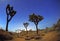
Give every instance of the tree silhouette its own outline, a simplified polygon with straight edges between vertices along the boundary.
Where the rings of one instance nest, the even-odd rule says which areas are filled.
[[[23,24],[26,29],[26,33],[28,33],[27,28],[29,24],[30,23],[25,22],[27,23],[23,23]]]
[[[42,19],[43,21],[43,17],[39,15],[35,15],[34,13],[31,15],[29,15],[29,21],[34,22],[35,26],[36,24],[36,30],[38,36],[38,24]]]
[[[9,4],[8,4],[6,8],[6,12],[7,18],[6,29],[7,32],[8,30],[8,25],[11,20],[16,13],[15,9],[14,11],[12,6],[11,8]]]

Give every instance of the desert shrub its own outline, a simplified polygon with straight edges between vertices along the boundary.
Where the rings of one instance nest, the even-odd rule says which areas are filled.
[[[42,37],[37,35],[38,36],[36,36],[33,38],[37,40],[42,38]]]
[[[25,40],[31,40],[31,37],[27,36],[26,35]]]
[[[0,35],[0,39],[3,40],[11,40],[13,38],[11,36],[7,35]]]
[[[9,34],[10,33],[3,30],[0,30],[0,40],[3,40],[1,41],[6,40],[10,40],[14,38]]]
[[[45,36],[44,32],[41,36]]]

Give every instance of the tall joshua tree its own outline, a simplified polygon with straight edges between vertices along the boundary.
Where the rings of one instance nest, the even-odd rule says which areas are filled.
[[[28,33],[27,28],[29,24],[30,23],[25,22],[27,23],[23,23],[23,24],[26,29],[26,33]]]
[[[43,21],[43,17],[39,15],[35,15],[34,13],[31,15],[29,15],[29,21],[34,22],[35,26],[36,24],[36,30],[38,36],[38,24],[42,19]]]
[[[14,11],[12,6],[11,8],[9,4],[8,4],[6,8],[6,12],[7,18],[6,29],[7,32],[8,30],[8,25],[11,20],[16,13],[15,9]]]

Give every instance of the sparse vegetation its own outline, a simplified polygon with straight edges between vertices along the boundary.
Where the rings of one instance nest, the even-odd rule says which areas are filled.
[[[52,27],[46,27],[46,29],[41,29],[41,30],[38,30],[41,39],[40,39],[41,41],[60,41],[60,30],[58,30],[60,28],[59,23],[60,21],[58,20],[59,22],[56,23],[56,24],[53,25]],[[15,33],[15,32],[7,32],[4,30],[3,29],[0,29],[0,41],[4,41],[4,40],[12,40],[13,39],[19,38],[18,40],[20,40],[23,39],[23,41],[25,41],[24,39],[26,38],[26,36],[27,36],[26,31],[23,31],[19,33]],[[28,36],[29,36],[28,40],[35,41],[35,39],[34,38],[36,38],[35,36],[36,36],[36,31],[30,30],[28,31]],[[20,37],[17,36],[20,36]],[[57,26],[58,26],[58,27]],[[58,28],[58,29],[57,28]],[[47,32],[47,33],[46,32]],[[20,34],[20,35],[19,35]]]
[[[52,27],[47,27],[44,29],[38,29],[38,25],[41,20],[43,20],[43,17],[39,15],[34,14],[34,13],[31,15],[29,15],[29,21],[33,22],[35,24],[36,28],[36,30],[29,30],[28,32],[27,28],[29,24],[30,23],[25,22],[27,23],[23,23],[23,24],[26,29],[26,31],[23,30],[19,33],[13,32],[9,32],[8,29],[8,25],[11,20],[16,13],[15,9],[14,11],[12,6],[11,8],[9,4],[8,4],[6,8],[7,22],[6,26],[6,30],[0,29],[0,41],[26,41],[27,40],[36,41],[34,40],[39,41],[60,41],[60,18],[55,25],[54,23]],[[18,30],[19,31],[20,31],[20,29]],[[17,30],[16,30],[16,31],[17,31]]]

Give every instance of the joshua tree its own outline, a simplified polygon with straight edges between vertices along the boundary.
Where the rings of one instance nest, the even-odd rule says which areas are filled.
[[[26,29],[26,33],[28,33],[27,28],[29,24],[30,23],[25,22],[27,23],[23,23],[23,24]]]
[[[7,18],[6,29],[7,32],[8,30],[8,25],[11,20],[16,13],[15,9],[14,11],[12,6],[11,8],[9,4],[8,4],[6,8],[6,12]]]
[[[39,15],[35,15],[34,13],[31,15],[29,15],[29,21],[34,22],[35,26],[36,24],[36,30],[38,36],[38,24],[42,19],[43,21],[43,17]]]

